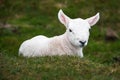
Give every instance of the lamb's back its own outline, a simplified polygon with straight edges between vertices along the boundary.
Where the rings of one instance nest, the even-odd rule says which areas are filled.
[[[24,41],[21,45],[19,50],[19,54],[22,54],[24,56],[29,56],[27,57],[31,56],[35,56],[40,55],[40,50],[43,50],[43,48],[48,46],[48,40],[50,39],[45,36],[40,35],[35,37],[34,37],[28,40]]]

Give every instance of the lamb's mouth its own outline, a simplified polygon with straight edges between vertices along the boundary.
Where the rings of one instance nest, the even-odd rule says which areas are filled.
[[[82,46],[82,48],[86,46],[87,45],[80,45],[81,48]]]
[[[79,46],[82,48],[85,46],[81,45]]]

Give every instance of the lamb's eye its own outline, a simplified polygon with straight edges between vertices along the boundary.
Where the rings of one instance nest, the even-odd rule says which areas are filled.
[[[71,28],[70,30],[69,28],[69,32],[72,32]]]

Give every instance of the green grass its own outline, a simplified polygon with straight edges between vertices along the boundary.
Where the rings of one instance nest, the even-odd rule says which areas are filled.
[[[112,0],[108,1],[100,0],[88,0],[90,1],[82,0],[77,0],[73,1],[65,0],[67,1],[61,0],[47,0],[43,1],[39,0],[30,0],[32,1],[26,0],[14,0],[10,1],[8,0],[4,1],[0,3],[1,4],[0,9],[0,23],[6,23],[12,26],[8,28],[4,28],[4,24],[2,27],[0,24],[0,80],[119,80],[120,78],[120,40],[112,41],[106,41],[105,38],[105,31],[107,27],[111,27],[112,28],[120,35],[120,27],[119,20],[120,22],[119,13],[120,8],[119,5],[120,1],[115,2],[117,1]],[[79,56],[66,56],[68,55],[60,56],[55,56],[49,57],[51,56],[41,57],[31,58],[27,58],[20,56],[18,56],[18,50],[20,45],[23,41],[33,37],[37,35],[44,35],[49,37],[62,34],[65,32],[65,27],[58,21],[57,17],[57,13],[60,8],[62,8],[66,14],[72,18],[77,17],[86,18],[94,15],[98,12],[100,12],[100,16],[101,16],[99,23],[96,24],[91,30],[91,34],[88,45],[84,48],[84,58],[81,59]]]

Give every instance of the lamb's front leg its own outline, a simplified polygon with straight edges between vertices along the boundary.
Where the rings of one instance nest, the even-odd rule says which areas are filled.
[[[82,59],[84,57],[83,54],[83,48],[80,48],[78,51],[78,57],[79,55]]]

